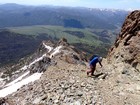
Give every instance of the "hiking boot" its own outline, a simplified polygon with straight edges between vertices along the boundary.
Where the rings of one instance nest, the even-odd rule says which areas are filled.
[[[89,74],[89,72],[87,72],[87,77]]]

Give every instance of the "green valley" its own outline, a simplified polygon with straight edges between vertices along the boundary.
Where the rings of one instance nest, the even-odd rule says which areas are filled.
[[[13,62],[17,61],[21,58],[26,56],[34,52],[38,47],[43,40],[48,40],[57,41],[62,38],[66,38],[70,44],[71,44],[82,50],[87,53],[87,57],[88,56],[92,54],[98,54],[104,57],[106,56],[107,52],[115,38],[117,34],[118,33],[114,31],[116,30],[109,30],[99,29],[101,30],[85,28],[84,29],[74,28],[66,28],[62,26],[55,26],[41,25],[38,25],[34,26],[28,26],[16,27],[12,27],[4,29],[1,29],[0,34],[0,40],[4,40],[0,42],[1,45],[0,50],[0,59],[1,65],[4,64]]]

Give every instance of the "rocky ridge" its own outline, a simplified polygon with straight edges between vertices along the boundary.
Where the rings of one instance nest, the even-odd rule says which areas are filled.
[[[3,79],[7,82],[9,82],[15,79],[20,75],[21,75],[29,70],[31,75],[32,74],[36,72],[44,72],[50,64],[51,65],[55,65],[57,60],[59,58],[65,61],[70,63],[74,63],[77,64],[81,62],[86,61],[86,59],[83,53],[77,50],[76,49],[74,46],[69,45],[69,44],[66,39],[63,38],[57,43],[49,41],[43,41],[40,45],[36,52],[32,55],[26,58],[21,59],[18,64],[10,66],[4,68],[0,68],[2,69],[0,70],[5,72],[0,73],[0,77],[5,78]]]
[[[28,104],[26,105],[39,104],[49,104],[47,105],[56,104],[60,104],[64,105],[71,104],[82,104],[83,102],[86,104],[90,104],[94,103],[92,101],[93,97],[100,96],[97,91],[96,93],[95,91],[96,96],[94,96],[94,88],[93,84],[94,84],[93,80],[94,78],[87,79],[87,77],[85,71],[87,70],[87,66],[86,59],[83,52],[81,52],[72,46],[68,44],[66,39],[62,38],[58,43],[54,44],[53,43],[49,41],[50,42],[43,41],[36,53],[34,53],[31,57],[27,59],[26,65],[19,70],[26,71],[30,71],[30,74],[34,74],[36,72],[44,72],[40,79],[27,85],[25,85],[16,91],[16,92],[9,95],[3,99],[2,98],[1,103],[6,103],[10,105],[23,105]],[[98,98],[96,98],[95,103],[97,103]],[[103,78],[102,75],[101,78]],[[100,100],[99,103],[101,102]]]

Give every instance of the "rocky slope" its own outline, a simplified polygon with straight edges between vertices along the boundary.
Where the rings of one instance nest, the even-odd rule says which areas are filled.
[[[78,64],[78,65],[73,64],[69,64],[61,60],[60,59],[56,66],[50,66],[47,70],[42,76],[39,80],[33,83],[27,84],[29,85],[24,86],[15,93],[9,96],[8,96],[7,100],[10,104],[11,101],[11,105],[35,105],[68,105],[72,104],[71,105],[77,104],[76,105],[82,104],[86,104],[103,103],[102,97],[100,96],[100,92],[97,87],[97,86],[93,85],[96,84],[97,80],[94,80],[94,78],[87,78],[86,73],[83,71],[82,70],[87,68],[85,67],[87,66]]]
[[[0,80],[1,85],[0,96],[0,97],[4,97],[16,91],[15,88],[18,89],[22,86],[27,84],[30,82],[28,81],[32,82],[40,77],[38,74],[40,75],[44,72],[51,66],[53,67],[57,66],[60,61],[66,62],[66,64],[62,65],[62,62],[61,65],[62,67],[68,64],[73,64],[78,65],[76,64],[85,65],[84,61],[86,61],[86,58],[84,57],[84,53],[83,53],[79,51],[75,48],[67,43],[67,40],[63,38],[59,42],[55,44],[49,41],[48,42],[44,41],[42,43],[37,51],[31,56],[23,60],[22,59],[22,63],[20,63],[11,67],[12,68],[7,68],[7,71],[11,71],[9,76],[8,72],[5,72],[1,73],[1,77],[5,77]],[[33,79],[33,80],[29,80],[29,79]],[[8,90],[12,89],[11,90],[11,91]],[[10,91],[9,92],[9,93],[6,92]],[[40,83],[36,84],[37,85]],[[40,72],[41,74],[39,74]],[[35,77],[36,75],[36,79]],[[11,81],[13,82],[10,82]]]
[[[89,69],[85,58],[83,54],[77,50],[72,46],[69,45],[65,39],[63,39],[56,44],[52,44],[51,42],[43,42],[38,50],[28,61],[26,65],[28,70],[33,74],[38,71],[43,73],[40,79],[36,81],[23,86],[15,92],[5,97],[0,100],[0,104],[5,105],[3,104],[12,105],[140,105],[140,82],[139,63],[140,65],[139,58],[139,50],[140,46],[139,42],[140,38],[140,22],[139,18],[140,14],[140,11],[134,11],[129,15],[124,23],[121,31],[119,36],[111,50],[109,52],[107,59],[103,59],[102,63],[104,68],[100,68],[98,64],[96,73],[95,71],[95,76],[89,78],[86,74],[86,70]],[[42,56],[45,51],[45,57],[39,59],[38,56]],[[47,64],[47,66],[43,66]]]
[[[110,93],[114,96],[118,96],[114,101],[118,102],[118,104],[123,105],[125,104],[130,105],[139,105],[140,103],[139,99],[140,99],[140,58],[140,11],[136,10],[137,11],[133,11],[129,16],[128,15],[122,27],[122,29],[114,45],[110,50],[108,56],[108,61],[110,64],[110,69],[108,67],[108,72],[110,71],[110,77],[108,81],[108,85],[111,85],[106,87],[105,91],[111,87],[111,91],[108,93]],[[123,103],[120,102],[125,102]]]
[[[135,68],[140,71],[140,11],[135,11],[131,13],[127,18],[124,23],[122,27],[122,29],[114,45],[110,51],[108,58],[112,61],[111,62],[115,63],[116,62],[125,62],[131,65]]]

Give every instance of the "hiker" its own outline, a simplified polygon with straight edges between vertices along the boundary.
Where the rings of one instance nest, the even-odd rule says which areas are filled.
[[[94,75],[94,73],[96,68],[96,64],[99,63],[102,68],[102,66],[101,61],[102,63],[102,57],[100,57],[96,55],[95,55],[91,57],[89,63],[90,69],[91,70],[87,71],[87,75],[89,75],[90,72],[93,77]]]

